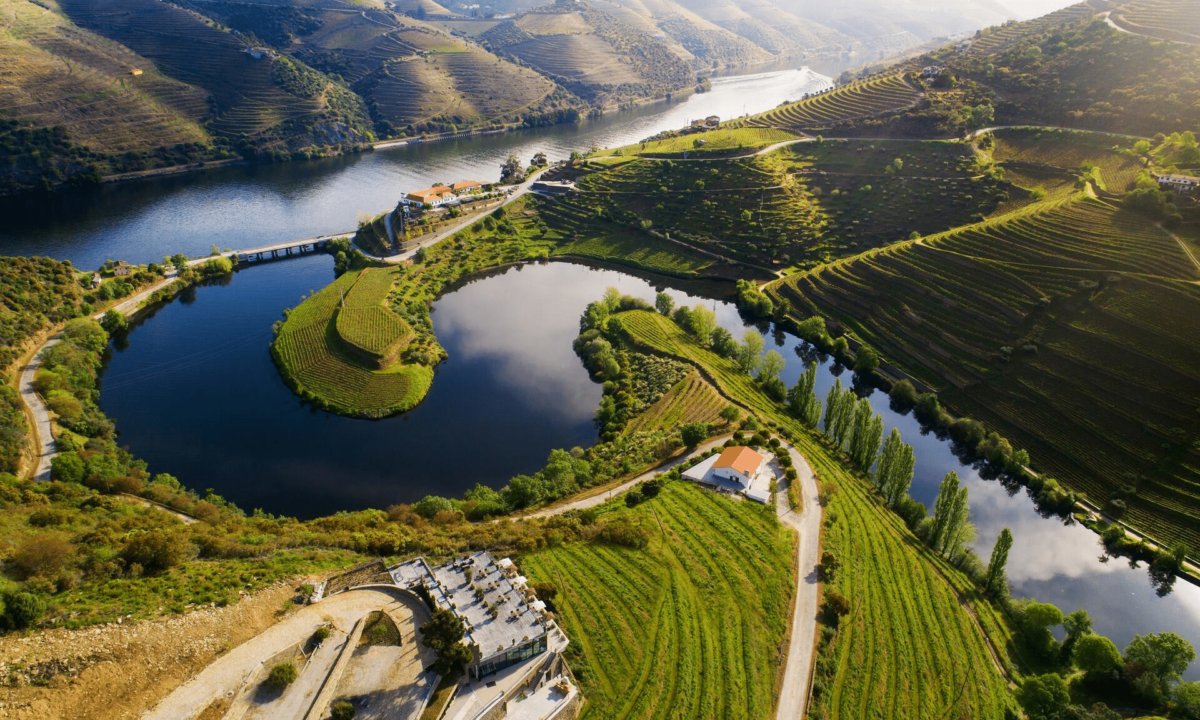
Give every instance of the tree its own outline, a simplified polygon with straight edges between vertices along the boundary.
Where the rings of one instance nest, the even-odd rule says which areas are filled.
[[[1067,635],[1067,639],[1073,643],[1077,641],[1082,637],[1091,633],[1093,623],[1087,611],[1083,609],[1078,609],[1064,616],[1062,623]]]
[[[957,548],[956,541],[967,521],[969,512],[968,499],[968,491],[965,486],[961,487],[957,473],[951,470],[943,479],[934,507],[933,523],[930,536],[930,544],[935,550],[944,555],[951,554]]]
[[[722,357],[731,359],[736,357],[738,349],[738,344],[729,331],[722,327],[717,326],[713,331],[711,337],[711,348],[713,352]]]
[[[1122,659],[1118,650],[1112,641],[1106,637],[1092,634],[1087,634],[1079,638],[1073,649],[1073,657],[1075,665],[1081,670],[1088,674],[1089,678],[1099,678],[1114,672],[1120,668]]]
[[[911,486],[915,465],[915,455],[912,446],[904,443],[897,428],[893,428],[883,446],[876,474],[876,483],[888,505],[895,508],[901,497],[905,496]]]
[[[688,448],[694,448],[709,437],[710,429],[706,423],[698,422],[684,424],[680,427],[681,439]]]
[[[656,294],[655,303],[655,307],[663,316],[670,317],[674,309],[675,305],[674,299],[668,294],[664,292],[660,292]]]
[[[76,318],[67,322],[62,332],[63,338],[71,344],[82,349],[92,352],[99,352],[103,350],[108,341],[108,335],[100,324],[89,318]]]
[[[761,364],[762,360],[761,356],[765,346],[765,342],[761,334],[757,330],[750,328],[744,333],[742,342],[739,346],[736,361],[740,369],[748,375],[753,375]]]
[[[1178,710],[1186,717],[1192,720],[1200,720],[1200,682],[1192,682],[1188,683],[1180,683],[1174,691],[1174,701]]]
[[[773,349],[767,352],[760,365],[756,379],[761,383],[765,383],[777,380],[785,365],[785,361],[782,355],[776,350]]]
[[[1066,683],[1061,676],[1051,673],[1044,675],[1027,677],[1022,683],[1016,694],[1016,698],[1031,720],[1052,720],[1070,703],[1070,694]]]
[[[839,378],[830,389],[825,402],[825,431],[834,441],[837,446],[841,447],[851,427],[855,400],[853,392],[849,389],[843,389]]]
[[[741,412],[737,406],[730,404],[720,411],[719,417],[730,425],[736,424],[741,416]]]
[[[714,312],[700,304],[696,304],[689,314],[689,327],[686,328],[701,347],[708,347],[712,340],[713,333],[717,325],[716,316]]]
[[[1004,587],[1005,577],[1005,569],[1009,552],[1013,543],[1013,537],[1010,529],[1006,527],[1000,533],[992,551],[984,582],[985,590],[997,596]]]
[[[876,370],[880,363],[879,355],[871,348],[864,345],[857,352],[853,369],[855,373],[862,375],[868,375]]]
[[[175,268],[176,271],[181,273],[186,270],[189,259],[185,254],[179,253],[176,254],[164,259]]]
[[[1061,624],[1063,620],[1063,614],[1055,605],[1047,603],[1029,602],[1024,605],[1019,614],[1021,627],[1027,642],[1032,648],[1044,656],[1048,656],[1054,652],[1056,643],[1054,637],[1049,628]]]
[[[51,473],[54,480],[70,483],[81,483],[86,473],[84,462],[77,453],[70,451],[61,453],[51,459]]]
[[[787,400],[789,412],[810,427],[815,428],[819,422],[821,411],[821,403],[815,393],[815,385],[817,362],[811,362],[800,376],[794,386],[788,391]]]
[[[1125,649],[1124,656],[1125,663],[1139,665],[1145,670],[1144,681],[1138,685],[1146,693],[1156,697],[1162,697],[1168,695],[1171,686],[1178,681],[1189,665],[1196,657],[1194,649],[1190,643],[1172,632],[1164,632],[1136,636]]]
[[[437,652],[438,660],[431,666],[440,675],[446,675],[459,666],[470,661],[472,657],[470,649],[461,642],[465,633],[462,622],[454,612],[444,609],[439,609],[434,612],[431,620],[419,627],[423,644]]]
[[[514,154],[510,154],[501,167],[501,177],[500,182],[503,184],[515,184],[523,180],[525,175],[524,167],[519,158]]]
[[[124,315],[115,309],[110,309],[104,315],[101,321],[101,325],[104,331],[110,335],[129,330],[128,322]]]
[[[854,411],[853,429],[849,442],[849,453],[852,459],[861,470],[867,473],[875,462],[883,436],[883,425],[881,417],[874,413],[868,399],[862,398],[855,404]]]
[[[544,166],[548,164],[548,160],[546,154],[541,151],[534,154],[531,165],[532,164],[539,167]]]

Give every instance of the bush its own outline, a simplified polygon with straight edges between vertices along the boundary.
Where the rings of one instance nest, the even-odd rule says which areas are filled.
[[[616,520],[606,523],[597,535],[597,539],[605,543],[609,544],[637,549],[643,549],[649,544],[650,530],[643,526],[632,521],[628,518],[623,517]]]
[[[316,629],[313,635],[313,639],[318,642],[322,642],[330,637],[331,633],[330,627],[326,625],[322,625]]]
[[[337,701],[331,708],[331,720],[352,720],[355,716],[356,712],[354,707],[349,701]]]
[[[294,662],[288,661],[277,664],[270,670],[267,681],[270,686],[281,689],[289,685],[297,679],[298,672]]]
[[[75,549],[69,542],[55,535],[36,535],[29,538],[19,547],[10,560],[18,578],[23,580],[35,577],[52,578],[58,575],[71,560],[75,553]]]
[[[185,555],[187,543],[184,538],[174,533],[160,530],[151,530],[132,536],[127,542],[121,554],[129,565],[137,564],[143,567],[146,572],[152,574],[166,571],[182,562]]]
[[[918,395],[913,385],[909,380],[905,379],[898,382],[893,385],[890,392],[890,398],[900,407],[905,409],[910,408],[916,405],[918,399]]]
[[[681,439],[688,448],[693,448],[697,446],[710,436],[710,429],[707,423],[695,422],[686,424],[680,427]]]
[[[1057,717],[1070,702],[1070,697],[1066,682],[1057,674],[1052,673],[1044,675],[1027,677],[1022,683],[1016,694],[1016,698],[1031,720],[1049,720]]]
[[[26,628],[34,624],[46,611],[46,603],[40,596],[27,592],[17,592],[4,595],[4,599],[6,624],[10,627],[16,629]]]

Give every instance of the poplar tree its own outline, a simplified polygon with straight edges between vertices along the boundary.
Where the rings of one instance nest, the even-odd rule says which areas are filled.
[[[842,390],[840,379],[836,379],[834,384],[828,392],[825,401],[825,405],[824,428],[827,435],[833,437],[835,427],[837,420],[837,414],[839,406],[839,400]]]
[[[881,417],[874,413],[868,399],[860,398],[854,408],[853,429],[849,439],[849,445],[848,450],[852,460],[864,471],[869,471],[874,462],[880,447],[883,435],[883,426]]]
[[[875,476],[875,481],[887,503],[894,508],[911,486],[915,464],[915,457],[912,445],[904,444],[898,429],[893,428],[884,444],[880,457],[878,469]]]
[[[816,397],[815,386],[817,363],[812,361],[799,378],[797,382],[789,391],[787,396],[789,412],[809,427],[815,428],[819,423],[821,415],[821,401]]]
[[[933,521],[930,533],[930,544],[935,550],[944,555],[955,546],[966,524],[969,511],[967,487],[961,487],[957,473],[951,470],[942,481],[935,503]]]
[[[1003,528],[993,548],[985,579],[985,590],[994,594],[998,594],[1002,588],[1005,576],[1005,569],[1009,552],[1013,543],[1013,537],[1009,528]]]
[[[842,448],[851,428],[854,415],[854,393],[849,389],[842,389],[839,379],[831,389],[826,408],[826,432],[835,442],[837,447]]]

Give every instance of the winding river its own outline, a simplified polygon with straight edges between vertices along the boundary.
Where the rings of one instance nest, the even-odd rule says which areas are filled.
[[[415,500],[428,493],[458,495],[478,481],[500,487],[511,475],[536,471],[552,448],[591,444],[598,436],[591,419],[601,394],[571,350],[581,311],[609,286],[650,299],[657,287],[634,274],[565,263],[528,265],[474,281],[442,297],[434,306],[435,329],[449,353],[425,402],[407,415],[376,422],[344,419],[306,406],[283,385],[268,354],[272,323],[302,295],[333,280],[332,259],[320,254],[243,269],[221,283],[193,288],[138,323],[112,357],[102,378],[101,406],[117,421],[122,443],[149,462],[152,472],[171,472],[192,488],[212,488],[245,508],[306,517]],[[726,118],[764,110],[827,84],[829,79],[808,69],[715,79],[712,92],[568,126],[404,147],[327,160],[264,166],[237,166],[193,175],[111,185],[58,195],[0,198],[0,254],[46,254],[90,268],[109,258],[145,263],[175,252],[204,255],[213,244],[236,248],[348,230],[360,219],[384,211],[407,189],[463,178],[492,179],[510,151],[526,159],[541,149],[554,160],[591,146],[619,146],[713,113]],[[914,418],[893,412],[881,392],[870,398],[886,422],[916,446],[918,465],[912,494],[929,507],[945,472],[956,469],[968,485],[983,559],[1003,526],[1016,536],[1008,567],[1015,593],[1053,602],[1068,611],[1083,606],[1095,618],[1095,628],[1123,647],[1134,634],[1173,629],[1200,647],[1200,588],[1179,581],[1168,597],[1157,598],[1144,571],[1117,559],[1101,563],[1098,538],[1086,528],[1041,517],[1023,490],[1013,493],[957,460],[949,444],[921,431]],[[671,283],[677,301],[714,306],[721,324],[739,336],[745,325],[728,299],[729,286]],[[801,370],[798,338],[776,335],[788,363],[783,378],[791,385]],[[817,388],[823,397],[839,369],[824,360]],[[1194,665],[1188,679],[1200,678]]]
[[[684,304],[702,303],[716,311],[719,323],[739,338],[747,326],[728,297],[728,284],[659,284],[631,273],[560,262],[526,265],[469,282],[435,302],[434,328],[449,353],[426,400],[411,413],[381,421],[350,420],[312,409],[285,388],[267,352],[271,323],[303,294],[334,279],[329,256],[317,255],[242,269],[225,284],[197,287],[138,324],[112,358],[102,380],[102,405],[121,430],[121,441],[150,463],[152,472],[168,471],[192,487],[210,487],[242,506],[305,517],[416,500],[428,493],[457,496],[479,481],[499,488],[512,475],[537,471],[552,448],[590,445],[598,436],[591,418],[602,394],[571,349],[583,308],[610,286],[647,299],[663,288]],[[1132,569],[1120,558],[1101,563],[1102,547],[1090,529],[1041,517],[1023,489],[1013,492],[958,460],[950,444],[922,431],[915,418],[892,411],[885,393],[870,395],[874,408],[916,448],[917,465],[912,495],[931,507],[943,474],[955,469],[970,489],[972,518],[980,533],[975,551],[985,560],[1000,529],[1010,527],[1016,537],[1008,567],[1015,594],[1053,602],[1068,611],[1081,607],[1093,614],[1097,632],[1110,636],[1121,648],[1136,634],[1173,630],[1200,647],[1200,589],[1181,580],[1166,598],[1157,597],[1144,568]],[[788,360],[782,378],[792,385],[803,368],[805,343],[784,332],[767,336]],[[822,358],[817,386],[822,398],[837,376],[849,384],[851,373]]]

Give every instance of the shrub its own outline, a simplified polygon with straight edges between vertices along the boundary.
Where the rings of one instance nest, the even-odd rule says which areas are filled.
[[[1052,673],[1044,675],[1027,677],[1022,683],[1016,694],[1016,698],[1031,720],[1046,720],[1057,717],[1070,701],[1070,696],[1066,683],[1061,676]]]
[[[352,720],[355,716],[356,712],[354,707],[349,701],[337,701],[331,708],[331,720]]]
[[[1082,637],[1076,642],[1073,652],[1074,661],[1077,667],[1085,672],[1090,676],[1096,677],[1111,673],[1121,667],[1121,656],[1115,645],[1106,637],[1090,634]]]
[[[685,445],[690,448],[694,448],[709,437],[710,431],[708,424],[700,422],[686,423],[680,428],[681,438]]]
[[[326,625],[322,625],[316,629],[313,635],[313,639],[318,642],[322,642],[330,637],[331,633],[330,627]]]
[[[29,538],[19,547],[9,561],[19,578],[24,580],[33,577],[51,578],[59,574],[74,556],[76,550],[69,542],[55,535],[36,535]]]
[[[267,681],[270,686],[281,689],[289,685],[296,680],[298,676],[298,672],[294,663],[290,661],[286,661],[276,665],[270,670]]]
[[[915,388],[911,382],[905,379],[898,382],[893,385],[890,392],[890,397],[899,407],[907,409],[916,405],[918,398]]]
[[[602,527],[597,536],[600,541],[610,544],[637,549],[643,549],[649,544],[650,530],[644,526],[636,523],[625,517],[607,523]]]
[[[78,483],[83,480],[85,473],[85,464],[76,452],[64,452],[51,459],[52,477],[56,480],[72,483]]]
[[[127,542],[121,553],[127,563],[140,565],[151,574],[165,571],[181,563],[185,555],[187,542],[183,537],[171,532],[159,530],[151,530],[133,536]]]
[[[27,592],[7,593],[4,598],[5,618],[9,627],[17,629],[27,628],[36,622],[46,611],[46,603],[40,596]]]

